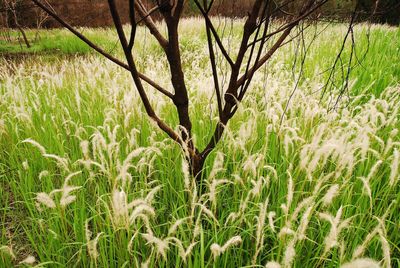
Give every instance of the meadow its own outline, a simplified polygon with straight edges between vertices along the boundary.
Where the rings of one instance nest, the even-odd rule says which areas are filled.
[[[329,106],[335,91],[321,99],[321,89],[325,82],[328,68],[336,56],[347,28],[344,24],[314,25],[307,34],[324,29],[315,40],[306,36],[306,42],[313,43],[302,69],[293,63],[299,54],[296,42],[285,45],[255,77],[248,94],[230,123],[221,143],[207,160],[203,185],[198,185],[190,175],[180,148],[148,120],[129,74],[96,54],[65,30],[40,30],[38,39],[30,50],[0,39],[0,128],[0,267],[28,266],[41,267],[376,267],[400,267],[400,29],[383,25],[360,24],[355,27],[357,55],[366,54],[351,72],[349,93],[333,111]],[[194,137],[201,148],[205,146],[217,118],[217,109],[209,64],[206,38],[201,20],[184,19],[181,25],[182,55],[190,97]],[[149,32],[140,27],[135,50],[139,69],[172,91],[167,63]],[[80,29],[116,56],[122,56],[114,29]],[[174,108],[162,95],[146,87],[157,113],[171,125],[178,126]],[[237,49],[242,21],[220,21],[219,29],[228,33],[231,52]],[[33,39],[37,31],[26,32]]]

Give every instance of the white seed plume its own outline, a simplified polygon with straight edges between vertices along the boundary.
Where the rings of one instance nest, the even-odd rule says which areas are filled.
[[[28,256],[23,260],[20,262],[18,263],[20,264],[33,265],[36,261],[35,257],[31,255]]]
[[[65,207],[70,204],[76,200],[76,196],[75,195],[71,195],[70,193],[81,188],[80,186],[72,186],[68,185],[69,182],[71,178],[79,174],[81,174],[81,171],[77,171],[79,172],[72,173],[66,177],[63,188],[61,189],[62,191],[62,195],[60,201],[60,205],[63,207]]]
[[[258,196],[261,192],[262,188],[264,184],[265,183],[263,183],[265,179],[262,177],[261,177],[256,181],[252,180],[251,182],[253,185],[253,187],[250,193],[254,197]]]
[[[41,178],[48,176],[49,174],[50,173],[46,170],[44,170],[40,172],[38,177],[40,181],[41,180],[43,179]]]
[[[40,204],[41,204],[49,208],[55,208],[56,206],[55,202],[54,201],[47,193],[41,192],[42,193],[37,193],[36,197],[36,201]]]
[[[85,159],[89,159],[90,158],[89,153],[89,141],[85,140],[84,140],[80,142],[80,147],[82,151],[82,153]]]
[[[274,178],[276,179],[274,180],[278,180],[278,176],[277,172],[275,168],[269,165],[265,165],[264,168],[264,169],[268,170],[272,173]]]
[[[200,207],[201,207],[201,213],[205,212],[203,213],[209,217],[209,218],[213,219],[216,224],[219,225],[219,223],[217,219],[211,210],[207,208],[204,204],[199,203],[195,204]]]
[[[113,217],[114,224],[118,226],[122,225],[123,226],[128,227],[128,214],[129,214],[126,194],[123,190],[119,191],[118,190],[114,190],[112,196],[112,200],[111,204],[113,213]]]
[[[309,207],[313,204],[314,198],[314,196],[310,196],[310,197],[305,198],[300,202],[298,204],[294,210],[290,217],[287,221],[287,226],[290,226],[290,222],[292,222],[296,220],[300,213],[304,208],[308,208]]]
[[[302,240],[306,238],[306,232],[310,218],[314,205],[315,204],[311,204],[306,210],[303,215],[300,221],[300,224],[297,231],[297,235],[299,240]]]
[[[150,191],[147,195],[145,199],[145,202],[149,204],[152,204],[153,201],[155,196],[158,192],[159,191],[161,190],[162,186],[157,186],[153,188]]]
[[[68,165],[68,161],[67,159],[54,154],[49,154],[45,153],[47,154],[43,154],[43,157],[50,158],[50,159],[54,159],[59,167],[68,172],[70,172]]]
[[[369,197],[371,209],[372,209],[372,192],[369,182],[368,178],[362,177],[360,177],[360,179],[363,183],[363,188],[364,194],[368,196]]]
[[[119,169],[119,175],[117,176],[117,180],[121,180],[123,185],[126,185],[127,182],[130,182],[131,178],[130,174],[128,172],[129,168],[133,167],[132,166],[132,160],[137,157],[145,151],[146,149],[145,147],[141,147],[139,148],[138,148],[129,153],[123,162],[121,167]]]
[[[169,246],[168,241],[160,239],[156,237],[152,234],[146,233],[147,234],[142,234],[142,236],[147,242],[147,244],[153,244],[158,254],[161,255],[166,261],[167,257],[166,254],[169,249]]]
[[[8,255],[13,259],[15,259],[16,258],[14,253],[12,249],[13,248],[9,246],[5,246],[4,244],[4,246],[0,246],[0,252],[2,252]]]
[[[222,152],[218,152],[216,158],[215,158],[213,166],[211,171],[210,172],[209,179],[214,179],[219,172],[223,170],[224,158],[224,154]]]
[[[295,239],[292,239],[288,244],[285,250],[283,260],[283,267],[291,267],[292,264],[296,255],[295,248],[295,243],[296,243]]]
[[[5,121],[3,119],[0,119],[0,135],[8,133],[6,132],[6,128]]]
[[[32,139],[28,138],[30,139],[26,139],[21,142],[24,143],[28,143],[32,145],[38,149],[42,155],[46,154],[46,149],[40,144],[36,141]]]
[[[187,159],[182,158],[182,172],[184,176],[184,181],[185,189],[188,190],[190,189],[190,177],[189,166],[186,160]]]
[[[237,174],[233,174],[232,177],[234,178],[234,182],[235,184],[239,184],[244,185],[244,183],[243,178],[242,178]]]
[[[211,184],[210,186],[209,199],[211,203],[216,204],[216,197],[217,193],[216,188],[220,185],[227,184],[225,183],[230,183],[230,181],[226,179],[218,179],[220,180],[214,179]]]
[[[264,157],[260,154],[254,154],[247,158],[243,165],[243,170],[246,172],[250,172],[253,176],[257,176],[257,169]]]
[[[151,234],[153,233],[151,228],[150,221],[147,215],[145,214],[141,214],[136,218],[140,218],[143,222],[145,226],[147,233]]]
[[[360,259],[356,259],[348,263],[341,265],[340,268],[381,268],[378,262],[374,260],[367,258],[358,258]]]
[[[195,242],[191,243],[186,249],[185,254],[185,259],[190,255],[193,250],[193,249],[197,244],[199,242]]]
[[[230,239],[222,246],[218,245],[217,243],[213,243],[210,248],[213,255],[215,259],[222,254],[230,247],[240,244],[242,241],[241,237],[239,236],[235,236]]]
[[[399,166],[399,158],[400,160],[399,153],[399,152],[396,148],[393,153],[393,160],[391,166],[391,172],[389,178],[389,182],[390,186],[394,186],[398,180],[399,178],[399,174],[398,170]]]
[[[154,208],[147,204],[141,204],[137,206],[136,206],[131,213],[129,219],[130,224],[133,224],[138,217],[144,214],[148,214],[151,216],[155,216],[155,213]]]
[[[272,231],[275,232],[274,217],[276,216],[276,212],[274,211],[272,211],[268,213],[268,217],[269,225]]]
[[[329,206],[332,202],[333,200],[337,195],[339,191],[339,185],[337,184],[333,184],[328,190],[322,199],[322,202],[324,206]]]
[[[278,262],[272,261],[268,262],[265,266],[265,268],[281,268],[281,266]]]
[[[394,200],[388,207],[384,214],[381,218],[376,218],[378,221],[378,225],[369,233],[368,234],[361,245],[357,246],[357,247],[353,253],[352,257],[353,259],[357,259],[361,257],[363,255],[366,248],[370,241],[378,234],[379,234],[380,230],[385,230],[384,223],[386,218],[389,213],[391,207],[395,202]]]
[[[69,168],[68,159],[64,158],[54,154],[49,154],[45,153],[47,154],[43,154],[43,157],[50,158],[50,159],[54,159],[59,167],[64,170],[68,172],[70,172]]]
[[[194,242],[189,245],[186,249],[185,251],[182,241],[178,239],[175,237],[170,237],[165,240],[171,241],[177,246],[179,255],[186,264],[187,257],[191,254],[191,253],[193,249],[196,245],[199,242]]]
[[[375,175],[378,170],[380,166],[383,162],[382,160],[378,160],[371,169],[368,175],[367,179],[368,183],[374,175]]]
[[[202,225],[199,217],[198,220],[196,220],[193,232],[193,239],[199,236],[202,232]]]
[[[94,239],[91,239],[92,235],[92,233],[89,228],[88,219],[85,223],[85,233],[87,244],[88,252],[90,257],[94,260],[96,260],[98,257],[97,244],[99,239],[102,234],[103,233],[98,233]]]
[[[360,138],[361,142],[360,144],[361,154],[361,158],[364,160],[366,157],[368,150],[370,146],[370,140],[368,135],[364,133]]]
[[[141,263],[141,268],[148,268],[150,264],[152,258],[151,254],[146,261]]]
[[[288,190],[286,203],[281,205],[281,207],[285,214],[287,215],[289,214],[289,210],[293,199],[293,195],[294,191],[293,182],[292,176],[289,170],[287,171],[288,177],[288,184],[287,188]]]
[[[329,222],[330,222],[331,226],[330,232],[328,234],[325,238],[324,242],[325,244],[324,254],[328,252],[329,252],[329,250],[339,245],[338,241],[341,231],[348,226],[350,220],[348,219],[341,221],[342,211],[343,213],[343,207],[341,206],[337,212],[335,217],[329,214],[325,213],[319,213],[319,217]]]
[[[388,268],[392,267],[391,266],[391,259],[390,246],[386,238],[385,232],[382,229],[384,228],[380,228],[378,232],[379,232],[379,237],[381,242],[383,255],[384,257],[383,262],[384,260],[384,266]]]
[[[22,162],[22,166],[24,170],[28,170],[29,169],[29,165],[27,160],[26,160]]]
[[[260,210],[259,214],[257,218],[256,239],[256,242],[255,246],[256,248],[255,253],[253,257],[253,265],[255,265],[259,254],[263,247],[264,237],[264,229],[265,221],[267,210],[268,202],[268,198],[267,198],[264,203],[260,203],[259,206]]]
[[[278,237],[282,239],[284,236],[289,235],[295,236],[296,234],[296,232],[288,227],[286,226],[284,227],[280,230],[280,231],[278,235]]]
[[[174,224],[173,223],[169,229],[168,234],[170,236],[175,234],[179,226],[183,224],[183,223],[189,219],[193,218],[189,216],[189,217],[182,218],[175,221]]]

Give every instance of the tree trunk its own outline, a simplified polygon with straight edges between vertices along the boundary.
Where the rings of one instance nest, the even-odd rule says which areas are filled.
[[[31,46],[24,30],[18,25],[17,26],[17,27],[21,34],[23,38],[24,42],[27,47],[28,48],[32,47]]]
[[[197,183],[201,182],[202,181],[204,164],[206,159],[206,157],[204,157],[199,153],[194,153],[189,160],[190,170],[191,174],[195,179]]]

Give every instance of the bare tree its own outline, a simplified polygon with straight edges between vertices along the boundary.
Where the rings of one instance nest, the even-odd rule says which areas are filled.
[[[10,12],[11,14],[13,23],[20,33],[27,48],[30,48],[31,46],[26,34],[23,28],[19,22],[17,11],[17,7],[20,3],[20,1],[18,0],[3,0],[4,8],[5,6],[6,13]],[[8,19],[6,14],[6,20]]]
[[[36,41],[39,39],[39,35],[40,31],[39,31],[43,26],[45,22],[49,19],[49,14],[46,12],[39,8],[35,8],[36,20],[36,26],[35,41]],[[43,0],[43,2],[50,6],[50,5],[47,0]]]
[[[327,5],[330,0],[254,0],[247,14],[244,25],[239,48],[233,56],[225,46],[222,39],[210,16],[210,12],[215,4],[215,0],[194,0],[195,5],[201,14],[204,21],[208,44],[210,62],[218,108],[219,120],[207,145],[201,149],[197,147],[192,138],[192,123],[189,114],[189,97],[182,64],[178,26],[185,6],[185,0],[154,0],[152,9],[147,9],[141,0],[128,0],[131,30],[129,35],[125,34],[118,10],[114,0],[108,0],[109,9],[126,59],[126,63],[117,59],[92,42],[54,12],[49,6],[44,4],[39,0],[31,0],[39,7],[95,50],[116,64],[129,71],[148,115],[166,134],[180,145],[190,165],[191,174],[200,180],[204,164],[207,157],[220,141],[228,122],[235,114],[238,109],[238,104],[243,100],[255,74],[274,54],[279,48],[302,35],[305,28],[304,22],[310,21],[317,16],[323,6]],[[168,61],[172,85],[175,92],[170,92],[138,70],[135,59],[134,46],[138,22],[142,22],[147,27],[162,49]],[[168,126],[155,112],[148,98],[143,83],[147,83],[163,94],[175,107],[179,120],[180,132],[174,131],[175,127]],[[228,84],[222,87],[217,66],[216,53],[223,55],[223,59],[229,65]],[[168,36],[164,36],[152,18],[156,12],[165,20]],[[280,20],[280,26],[270,23],[278,13],[285,14],[285,20]],[[299,30],[293,36],[292,32],[297,26]]]
[[[2,9],[0,9],[0,31],[1,35],[7,42],[11,42],[11,36],[9,30],[9,25],[8,10],[3,2],[0,2],[2,5]]]

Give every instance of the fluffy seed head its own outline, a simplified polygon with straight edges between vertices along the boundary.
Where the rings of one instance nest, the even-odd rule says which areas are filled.
[[[288,244],[286,248],[284,253],[283,264],[284,267],[291,267],[291,265],[293,262],[296,254],[295,249],[295,239],[292,239]]]
[[[380,266],[378,262],[374,260],[367,258],[359,258],[361,259],[357,259],[350,262],[342,265],[341,268],[380,268]]]
[[[0,246],[0,252],[6,253],[8,255],[13,259],[15,259],[15,257],[14,253],[12,249],[12,247],[8,246]]]
[[[235,236],[230,239],[222,246],[218,245],[217,243],[213,243],[210,248],[214,258],[216,258],[226,251],[228,248],[239,244],[243,241],[242,240],[240,236]]]
[[[37,193],[36,197],[36,201],[41,204],[49,208],[55,208],[56,206],[55,202],[54,201],[47,193],[41,192],[42,193]]]
[[[153,244],[156,249],[158,254],[160,255],[166,260],[167,257],[166,254],[169,249],[169,246],[167,241],[159,239],[152,234],[146,233],[147,234],[142,234],[142,237],[146,240],[148,244]]]
[[[26,139],[21,142],[24,143],[28,143],[32,145],[38,149],[42,155],[46,154],[46,149],[40,144],[36,141],[32,139],[28,138],[30,139]]]
[[[20,262],[18,263],[20,264],[33,265],[36,261],[35,257],[31,255],[28,256],[23,260]]]
[[[333,184],[328,190],[322,199],[322,202],[324,206],[327,206],[331,204],[333,200],[337,195],[339,191],[339,185],[337,184]]]
[[[281,266],[278,262],[272,261],[268,262],[265,266],[265,268],[281,268]]]
[[[390,186],[394,186],[395,184],[399,179],[399,174],[398,170],[399,166],[399,158],[400,160],[399,151],[396,149],[395,148],[393,155],[393,160],[391,166],[391,172],[389,178],[389,180]]]

